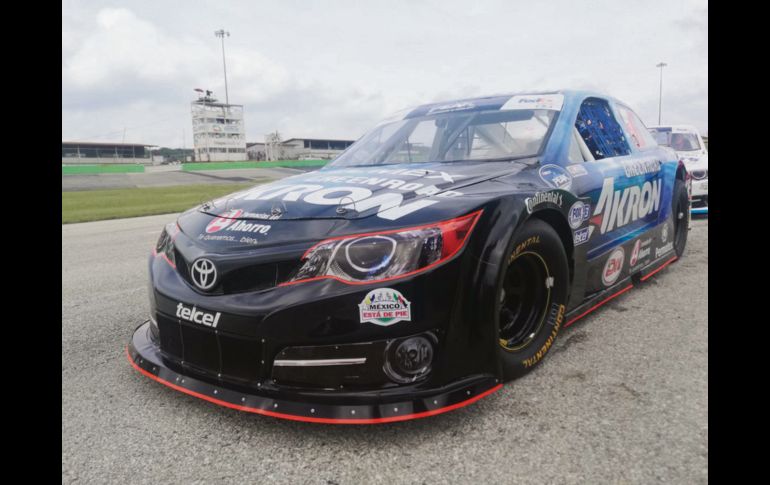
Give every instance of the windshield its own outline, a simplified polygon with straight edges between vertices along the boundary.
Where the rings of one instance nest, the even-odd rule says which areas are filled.
[[[383,123],[364,136],[329,165],[334,167],[429,162],[447,162],[471,160],[480,161],[530,157],[539,154],[556,111],[552,110],[540,110],[517,109],[507,110],[464,112],[447,112]]]
[[[692,133],[673,133],[669,131],[665,131],[651,130],[657,144],[670,147],[677,151],[696,151],[701,149],[697,135]]]

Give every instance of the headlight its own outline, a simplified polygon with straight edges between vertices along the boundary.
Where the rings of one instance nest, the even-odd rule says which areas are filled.
[[[178,226],[174,223],[170,223],[165,226],[158,240],[154,249],[153,254],[162,256],[172,267],[176,267],[175,263],[174,246],[173,241],[179,231]]]
[[[353,284],[365,284],[398,278],[421,272],[442,263],[456,254],[463,246],[482,212],[478,211],[462,217],[433,224],[381,232],[338,237],[322,241],[309,249],[302,257],[304,263],[284,285],[321,278],[330,278]]]
[[[698,180],[702,180],[707,178],[708,176],[708,170],[694,170],[693,169],[692,174],[693,179]]]

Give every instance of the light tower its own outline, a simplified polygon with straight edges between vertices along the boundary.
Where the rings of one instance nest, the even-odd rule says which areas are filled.
[[[661,62],[656,65],[656,67],[660,68],[660,77],[659,100],[659,110],[658,125],[662,124],[661,123],[661,117],[662,99],[662,95],[663,73],[663,68],[667,66],[666,62]]]
[[[225,54],[224,41],[225,36],[229,37],[231,34],[223,29],[219,29],[221,30],[215,31],[215,36],[221,38],[222,53],[223,59],[223,65],[225,86],[226,98],[226,104],[230,105],[229,104],[229,98],[227,81],[226,68]]]

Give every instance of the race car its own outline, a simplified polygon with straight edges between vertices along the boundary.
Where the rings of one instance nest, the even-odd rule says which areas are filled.
[[[140,373],[171,388],[229,408],[290,420],[347,424],[386,423],[436,415],[468,405],[500,389],[503,383],[525,375],[541,364],[564,329],[603,304],[630,290],[680,257],[685,249],[690,215],[687,172],[672,150],[660,146],[627,104],[596,93],[566,90],[501,95],[427,104],[400,113],[379,124],[322,169],[243,190],[188,210],[164,228],[149,258],[150,316],[134,332],[126,348],[127,359]]]
[[[692,192],[692,214],[708,214],[708,154],[707,149],[699,132],[693,125],[671,125],[667,126],[652,126],[648,128],[659,145],[670,147],[675,150],[679,159],[683,161],[691,176]]]

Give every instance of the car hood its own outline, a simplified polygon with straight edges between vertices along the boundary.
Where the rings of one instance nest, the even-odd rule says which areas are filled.
[[[708,155],[693,155],[687,152],[677,152],[678,158],[684,162],[685,166],[689,171],[696,170],[703,170],[708,169]]]
[[[445,163],[420,163],[358,167],[327,168],[297,175],[241,191],[201,205],[197,211],[223,219],[258,220],[333,219],[357,219],[376,215],[384,219],[395,220],[405,215],[462,195],[464,188],[499,176],[517,173],[533,163],[533,158],[525,161]]]

